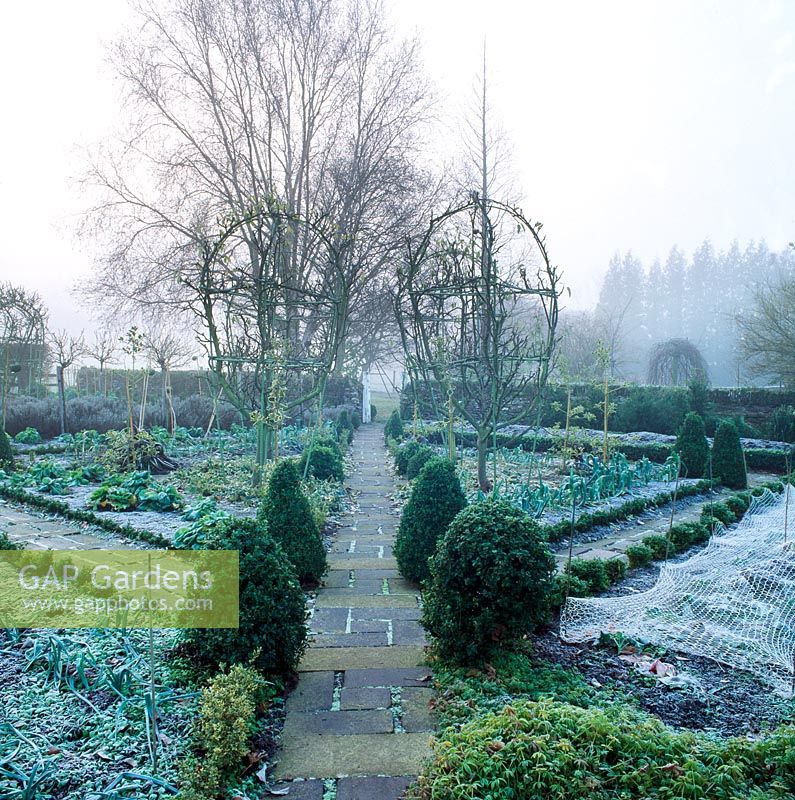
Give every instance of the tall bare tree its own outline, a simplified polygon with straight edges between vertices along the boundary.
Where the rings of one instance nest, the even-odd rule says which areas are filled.
[[[1,282],[0,288],[0,367],[2,378],[2,392],[0,396],[2,403],[2,429],[5,429],[6,409],[13,375],[20,375],[26,367],[25,379],[28,390],[34,385],[40,385],[46,361],[46,350],[45,337],[47,318],[47,310],[38,294],[7,282]]]
[[[755,305],[750,313],[737,317],[737,324],[741,334],[741,347],[752,373],[776,380],[787,386],[795,386],[795,278],[784,276],[778,281],[758,288],[754,295]]]
[[[433,392],[435,385],[447,407],[450,438],[454,411],[468,422],[477,432],[478,482],[484,493],[494,486],[487,473],[487,455],[499,429],[517,422],[537,407],[553,365],[558,317],[558,301],[562,290],[559,271],[550,261],[539,223],[531,223],[517,207],[493,199],[489,193],[500,181],[498,164],[494,163],[495,143],[489,124],[485,46],[477,115],[469,142],[464,141],[464,151],[478,168],[469,173],[471,182],[477,178],[478,189],[470,188],[468,200],[434,218],[423,232],[409,240],[407,256],[400,270],[395,306],[400,325],[407,367],[415,386],[422,382]]]
[[[86,351],[85,341],[82,333],[78,336],[73,336],[64,329],[48,332],[48,343],[53,361],[55,366],[59,399],[60,421],[60,433],[64,435],[67,426],[65,384],[65,371],[77,361]]]
[[[113,51],[116,69],[128,91],[130,128],[119,144],[97,153],[86,180],[101,193],[97,204],[88,215],[86,230],[104,239],[104,256],[93,296],[111,309],[170,306],[200,310],[208,341],[213,339],[203,288],[212,290],[216,331],[246,329],[246,345],[208,354],[217,363],[257,363],[271,346],[270,332],[288,341],[297,361],[322,342],[334,348],[322,357],[326,367],[340,370],[348,338],[357,335],[354,308],[382,284],[373,280],[393,259],[408,227],[424,210],[416,195],[425,184],[416,166],[417,140],[428,106],[426,84],[419,70],[416,42],[394,42],[385,22],[381,3],[361,0],[176,0],[167,4],[143,1],[137,7],[142,25]],[[241,324],[232,295],[265,298],[270,311],[255,315],[260,322],[270,314],[268,326]],[[282,287],[278,314],[271,300],[274,283]],[[220,321],[224,301],[234,320]],[[220,261],[208,266],[208,252]]]
[[[97,361],[99,368],[99,385],[98,390],[107,396],[108,390],[106,369],[112,360],[118,349],[118,338],[116,334],[106,326],[95,331],[92,343],[86,346],[85,354]]]
[[[153,328],[146,333],[146,351],[150,359],[160,370],[163,380],[163,393],[165,416],[165,426],[172,435],[176,426],[176,416],[174,408],[171,379],[171,371],[189,363],[196,349],[195,345],[180,337],[175,331],[160,326]]]

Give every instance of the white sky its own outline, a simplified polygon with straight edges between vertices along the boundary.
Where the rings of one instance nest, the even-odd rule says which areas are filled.
[[[489,0],[391,0],[393,17],[402,30],[420,32],[428,72],[444,102],[452,136],[454,115],[467,105],[479,66],[483,37],[487,38],[492,103],[512,144],[526,215],[544,222],[550,251],[573,290],[573,305],[590,305],[611,253],[631,249],[648,265],[676,243],[690,252],[707,236],[718,249],[732,241],[765,238],[773,249],[795,239],[795,1],[699,0],[606,0]],[[72,178],[80,173],[80,148],[102,139],[115,122],[116,94],[102,48],[122,27],[127,15],[125,0],[41,0],[37,4],[5,2],[0,33],[0,93],[4,118],[0,131],[0,278],[38,289],[49,306],[54,327],[89,328],[88,310],[70,292],[77,278],[91,272],[91,253],[80,249],[71,232],[72,220],[83,202]]]

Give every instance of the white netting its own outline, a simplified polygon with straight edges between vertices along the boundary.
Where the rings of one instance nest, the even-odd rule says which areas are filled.
[[[619,633],[676,650],[700,655],[754,672],[786,695],[793,694],[793,665],[795,661],[795,528],[795,488],[790,486],[780,495],[767,491],[755,500],[738,526],[717,531],[704,549],[683,563],[663,565],[656,583],[650,590],[630,596],[603,598],[569,598],[561,614],[561,638],[568,642],[597,639],[601,633]],[[785,542],[785,514],[789,517]]]

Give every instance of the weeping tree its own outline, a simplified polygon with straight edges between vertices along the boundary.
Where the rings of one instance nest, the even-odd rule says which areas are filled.
[[[559,270],[551,264],[539,223],[532,224],[518,209],[473,193],[468,201],[432,219],[426,231],[409,241],[405,260],[400,268],[395,303],[408,370],[414,385],[425,384],[433,400],[448,406],[475,429],[477,435],[478,481],[482,491],[490,491],[493,485],[487,474],[487,457],[500,429],[519,422],[537,409],[552,366],[558,318],[558,302],[562,291]]]
[[[674,338],[654,345],[650,354],[647,373],[647,383],[655,385],[680,386],[689,384],[692,380],[706,381],[708,376],[708,366],[705,359],[695,344],[684,338]]]

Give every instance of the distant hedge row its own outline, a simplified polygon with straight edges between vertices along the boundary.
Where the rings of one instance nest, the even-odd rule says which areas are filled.
[[[784,451],[761,448],[746,448],[744,452],[748,470],[781,474],[787,472],[787,455]],[[673,444],[659,443],[642,443],[622,442],[611,449],[621,451],[630,460],[638,460],[644,457],[655,463],[664,463],[673,451]],[[525,436],[520,438],[513,434],[505,433],[497,433],[497,447],[519,447],[528,452],[543,453],[561,444],[561,436]],[[456,432],[456,441],[466,447],[476,447],[476,436],[474,432]],[[443,436],[441,430],[425,431],[425,436],[432,444],[443,444]],[[600,452],[601,442],[597,445],[587,441],[577,441],[586,452]],[[790,462],[794,458],[790,454]]]
[[[750,388],[725,389],[648,386],[642,385],[613,385],[611,389],[611,399],[615,404],[615,411],[610,415],[609,426],[613,432],[646,431],[670,435],[675,435],[688,411],[696,411],[705,419],[708,435],[713,435],[720,418],[732,418],[742,436],[778,438],[771,429],[771,417],[776,409],[795,406],[795,391]],[[565,426],[568,387],[553,384],[546,388],[540,415],[536,418],[536,412],[521,419],[519,424],[547,426]],[[572,407],[582,407],[587,419],[582,414],[576,423],[584,427],[602,428],[603,413],[600,407],[603,399],[603,388],[590,383],[572,385]],[[440,401],[445,396],[436,386],[424,384],[417,386],[418,413],[423,418],[433,420],[446,405]],[[414,411],[415,390],[410,383],[401,392],[401,413],[404,420],[411,419]]]

